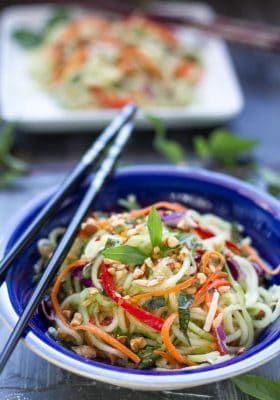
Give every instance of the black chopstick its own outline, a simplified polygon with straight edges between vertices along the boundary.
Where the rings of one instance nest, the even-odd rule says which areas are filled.
[[[104,130],[99,137],[86,152],[78,164],[62,184],[50,200],[41,211],[19,239],[0,262],[0,282],[4,280],[6,271],[9,267],[27,247],[31,243],[34,236],[38,233],[40,229],[54,213],[65,198],[85,177],[88,173],[104,148],[107,144],[126,123],[133,118],[137,108],[134,104],[130,104],[125,106],[112,122]]]
[[[55,251],[47,265],[45,270],[29,301],[12,332],[0,356],[0,373],[4,367],[20,338],[27,326],[41,299],[47,289],[55,276],[57,269],[64,259],[70,249],[78,231],[81,223],[87,214],[94,200],[105,182],[106,178],[110,175],[120,154],[128,140],[132,132],[134,126],[132,122],[128,122],[120,130],[99,169],[93,179],[87,191],[71,221]]]
[[[109,11],[124,17],[128,17],[132,15],[139,15],[164,24],[176,24],[194,28],[198,30],[218,36],[231,42],[263,50],[270,51],[279,52],[280,48],[280,32],[277,26],[272,26],[246,20],[242,20],[219,15],[215,15],[211,18],[203,19],[197,16],[185,13],[171,13],[163,7],[159,7],[151,2],[142,3],[138,4],[126,2],[122,2],[115,0],[103,0],[102,2],[95,0],[81,0],[81,4],[90,7],[94,7],[99,10]]]

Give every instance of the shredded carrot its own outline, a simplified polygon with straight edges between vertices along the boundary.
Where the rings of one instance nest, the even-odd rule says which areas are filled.
[[[219,259],[219,263],[216,267],[215,266],[216,270],[221,270],[223,267],[225,263],[225,259],[224,259],[223,255],[218,252],[214,251],[208,251],[204,253],[202,257],[202,272],[205,273],[206,273],[207,269],[208,266],[211,258],[215,257]]]
[[[190,278],[183,282],[171,287],[163,289],[156,290],[151,292],[143,293],[136,295],[131,298],[131,302],[135,303],[142,299],[156,296],[160,296],[165,295],[179,291],[187,288],[193,284],[197,280],[196,276]]]
[[[82,266],[86,265],[89,261],[85,259],[80,259],[74,262],[75,263],[70,264],[63,269],[58,276],[53,287],[51,291],[51,299],[54,310],[57,316],[66,324],[68,324],[68,323],[60,307],[57,297],[61,284],[64,279],[69,272],[73,269]]]
[[[178,203],[173,203],[165,201],[161,201],[153,204],[149,206],[138,210],[134,210],[129,213],[129,217],[136,217],[140,216],[147,215],[152,208],[158,209],[163,208],[174,211],[186,211],[186,207]]]
[[[181,366],[181,364],[178,365],[178,361],[174,359],[171,355],[161,350],[154,350],[154,353],[162,357],[172,366],[176,368],[180,368]]]
[[[171,356],[177,361],[182,364],[190,365],[196,365],[192,362],[186,357],[180,354],[176,348],[173,344],[170,337],[170,329],[172,325],[172,324],[177,317],[177,313],[172,313],[165,321],[162,328],[161,333],[162,340],[168,351]]]
[[[106,332],[94,325],[90,324],[86,324],[84,325],[80,325],[74,328],[76,330],[81,330],[89,332],[101,338],[102,340],[118,350],[124,354],[134,362],[138,364],[141,360],[136,354],[129,349],[116,339]]]
[[[182,78],[187,77],[194,67],[194,63],[190,61],[182,61],[175,67],[174,74],[177,78]]]
[[[79,46],[71,56],[69,60],[68,60],[61,73],[61,77],[59,78],[63,79],[74,71],[81,65],[85,62],[86,58],[86,54],[85,47],[83,46]]]
[[[209,275],[209,276],[205,282],[198,291],[195,295],[194,300],[190,307],[191,308],[195,307],[199,305],[204,301],[207,291],[208,290],[210,285],[215,279],[220,278],[226,278],[228,273],[218,270],[213,273]]]
[[[279,265],[274,269],[269,268],[260,257],[256,251],[256,250],[251,247],[251,246],[247,244],[243,244],[242,248],[245,252],[249,254],[249,259],[254,262],[255,262],[262,268],[264,272],[270,275],[276,275],[280,273],[280,265]]]

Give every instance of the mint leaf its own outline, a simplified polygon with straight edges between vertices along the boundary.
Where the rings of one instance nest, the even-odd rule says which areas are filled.
[[[28,28],[30,27],[21,27],[15,30],[12,34],[12,38],[21,46],[26,49],[30,49],[38,46],[42,44],[48,34],[53,27],[61,23],[68,21],[70,18],[70,12],[68,8],[62,6],[60,7],[56,7],[52,10],[51,14],[45,23],[41,30],[35,31]]]
[[[259,400],[280,400],[280,382],[273,381],[264,377],[260,376],[250,375],[242,375],[231,379],[233,383],[243,392],[252,396]]]
[[[128,195],[127,198],[121,198],[118,200],[118,204],[124,208],[130,211],[133,210],[141,208],[137,201],[135,196],[133,195]]]
[[[274,171],[269,168],[261,168],[259,171],[261,178],[263,179],[266,186],[267,191],[271,194],[276,197],[280,197],[280,173]]]
[[[159,118],[155,116],[150,115],[146,115],[147,119],[151,122],[155,130],[155,138],[153,142],[153,146],[155,150],[165,158],[172,163],[176,164],[183,163],[186,158],[185,152],[183,147],[178,142],[166,138],[167,133],[166,131],[166,127],[163,121]]]
[[[153,207],[150,212],[148,218],[148,224],[147,222],[150,239],[150,240],[153,247],[157,246],[161,243],[162,239],[162,231],[163,227],[162,222],[160,216],[154,207]]]
[[[106,249],[102,252],[103,256],[109,259],[119,261],[124,264],[131,265],[136,266],[134,265],[139,265],[143,264],[143,263],[147,257],[147,255],[141,251],[136,247],[131,246],[127,245],[119,245],[121,246],[116,246]]]
[[[8,185],[15,178],[26,171],[27,167],[25,163],[18,159],[12,156],[10,153],[13,142],[14,124],[7,124],[0,132],[0,188]]]
[[[210,154],[209,155],[209,150],[207,141],[204,137],[200,136],[196,136],[194,139],[194,145],[195,151],[197,155],[198,156],[203,159],[205,159],[209,158]]]
[[[4,158],[8,155],[10,151],[12,146],[14,129],[15,128],[14,124],[8,124],[1,130],[0,135],[0,162],[2,162]]]
[[[28,49],[35,47],[41,44],[43,40],[43,34],[39,32],[35,32],[27,28],[19,28],[12,33],[12,37],[17,43],[23,47],[23,48]]]
[[[193,297],[184,292],[180,292],[178,298],[178,305],[179,325],[180,329],[186,338],[189,344],[190,345],[191,345],[187,332],[188,327],[190,319],[190,305],[191,305],[193,301]]]
[[[166,305],[166,301],[164,296],[156,296],[158,297],[153,297],[144,304],[144,308],[150,311],[153,311]]]
[[[194,148],[197,155],[203,159],[217,161],[223,164],[228,167],[232,167],[235,166],[237,160],[246,153],[254,149],[257,143],[257,140],[239,137],[224,129],[218,129],[213,131],[208,139],[201,136],[194,137]]]

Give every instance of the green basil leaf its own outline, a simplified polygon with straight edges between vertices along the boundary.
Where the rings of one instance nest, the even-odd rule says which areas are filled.
[[[139,369],[147,369],[152,367],[157,359],[160,357],[154,353],[155,348],[151,346],[147,346],[144,348],[139,350],[137,354],[141,359],[141,361],[138,366]]]
[[[102,252],[103,256],[109,259],[115,260],[128,265],[134,265],[132,266],[144,264],[143,263],[147,257],[147,255],[135,247],[127,245],[119,245],[121,246],[117,246],[111,247],[106,249]]]
[[[256,398],[260,400],[280,400],[280,382],[273,381],[264,377],[260,376],[252,375],[242,375],[231,379],[233,383],[243,392]]]
[[[141,208],[137,201],[134,195],[130,195],[125,199],[121,198],[118,200],[118,204],[124,208],[130,211],[133,210]]]
[[[43,36],[41,32],[35,32],[27,28],[19,28],[12,33],[12,38],[20,45],[24,48],[29,49],[37,46],[41,44],[43,40]]]
[[[160,245],[162,238],[163,225],[160,216],[156,210],[155,208],[152,208],[149,214],[148,219],[148,224],[147,222],[150,239],[150,240],[153,247]]]
[[[242,236],[241,232],[239,228],[239,224],[235,222],[234,222],[232,223],[231,224],[231,236],[234,242],[238,243],[242,240]]]
[[[4,126],[0,133],[0,162],[3,162],[3,160],[9,153],[11,149],[13,140],[13,135],[15,127],[14,124],[8,124]]]
[[[144,308],[150,311],[157,310],[157,309],[162,307],[166,305],[166,301],[164,296],[156,296],[158,297],[153,297],[144,304]]]
[[[241,156],[250,151],[257,145],[257,141],[252,139],[237,136],[228,131],[224,129],[218,129],[213,131],[208,139],[201,136],[196,136],[194,139],[194,148],[197,155],[203,159],[218,161],[227,167],[232,167],[236,166],[237,161]]]
[[[280,197],[280,173],[269,168],[262,168],[259,170],[260,174],[260,175],[264,182],[267,190],[269,193],[276,197]]]
[[[180,329],[186,338],[189,344],[190,345],[191,345],[187,332],[188,327],[190,319],[190,305],[192,304],[193,300],[193,296],[191,296],[184,292],[180,292],[178,298],[178,307],[179,321],[179,325]]]

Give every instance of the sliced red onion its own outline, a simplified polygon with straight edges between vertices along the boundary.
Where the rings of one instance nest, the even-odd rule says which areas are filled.
[[[245,276],[239,265],[233,258],[229,257],[227,257],[226,262],[227,260],[227,264],[234,279],[238,281]]]
[[[85,278],[83,275],[83,266],[79,267],[72,269],[72,276],[79,279],[81,284],[85,286],[85,287],[89,287],[93,286],[93,282],[92,282],[91,278]]]
[[[260,265],[255,262],[251,262],[251,263],[255,270],[259,278],[263,278],[265,274],[264,270],[260,267]]]
[[[53,309],[51,301],[49,296],[45,296],[45,297],[40,303],[38,307],[38,312],[39,314],[45,321],[50,322],[54,321],[55,319],[55,313]]]
[[[217,339],[220,351],[223,354],[227,354],[229,353],[228,348],[226,344],[226,337],[225,332],[221,324],[216,328],[215,329],[216,337]]]
[[[161,215],[161,220],[168,226],[177,226],[178,222],[181,220],[185,213],[186,212],[181,212],[177,211],[179,212],[174,212],[170,214],[165,215]]]

